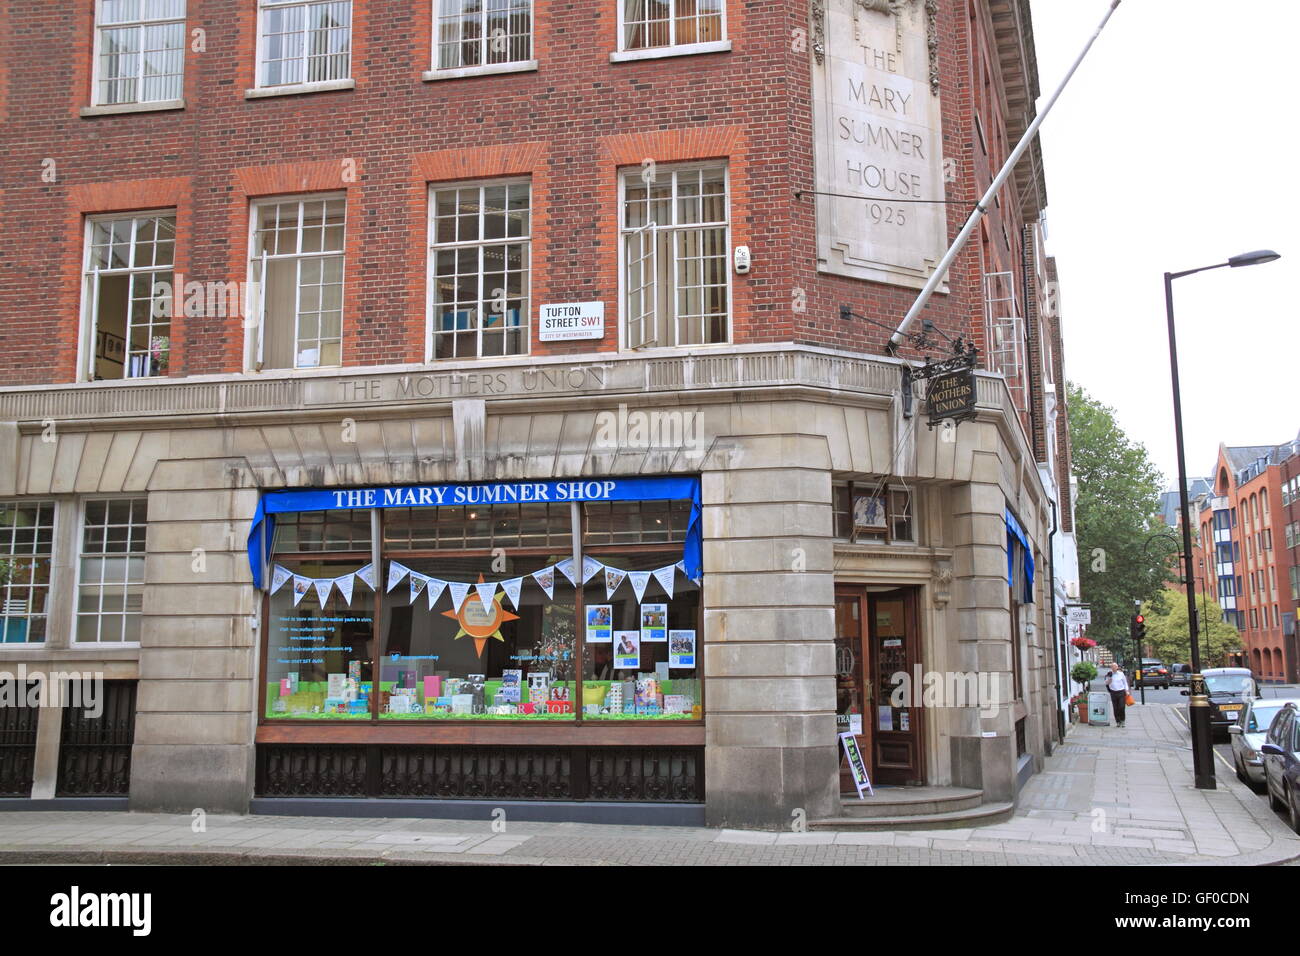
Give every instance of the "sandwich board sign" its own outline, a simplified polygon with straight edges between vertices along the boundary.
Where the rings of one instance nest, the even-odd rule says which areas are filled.
[[[860,800],[865,798],[863,794],[864,789],[874,796],[874,791],[871,786],[863,757],[858,746],[855,736],[851,733],[846,732],[839,735]]]

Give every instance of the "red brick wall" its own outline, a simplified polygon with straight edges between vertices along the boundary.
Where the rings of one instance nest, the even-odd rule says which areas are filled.
[[[344,362],[349,365],[421,361],[424,357],[427,183],[471,176],[529,174],[534,187],[533,302],[604,300],[608,330],[599,350],[617,349],[616,169],[644,160],[725,159],[730,166],[732,243],[751,245],[756,263],[748,276],[732,276],[734,342],[795,341],[879,353],[889,332],[838,316],[841,303],[892,327],[903,317],[916,292],[816,273],[814,203],[792,195],[813,182],[809,55],[793,39],[809,28],[807,0],[726,4],[732,52],[611,64],[617,29],[614,2],[536,0],[535,72],[428,82],[419,79],[431,63],[431,0],[353,0],[352,90],[247,100],[254,81],[255,7],[253,0],[189,0],[188,30],[203,29],[206,50],[186,53],[185,110],[81,117],[90,96],[93,0],[50,0],[11,5],[0,29],[0,109],[9,113],[0,135],[0,238],[11,255],[0,264],[0,385],[74,381],[83,248],[79,219],[129,184],[169,182],[178,212],[178,267],[190,281],[245,281],[249,198],[281,192],[344,190],[348,197]],[[970,0],[941,0],[939,19],[945,154],[956,163],[957,182],[948,184],[949,235],[955,234],[1001,158],[978,149],[972,124],[973,50],[992,43],[984,27],[971,34]],[[243,334],[238,320],[176,318],[171,375],[234,372],[242,367]],[[983,348],[979,242],[972,242],[951,273],[952,294],[935,296],[927,312],[949,335],[966,329]],[[1017,197],[1009,184],[997,212],[1018,242]],[[533,354],[580,353],[590,345],[533,342]],[[41,181],[42,159],[55,160],[57,182]],[[807,313],[791,309],[796,286],[807,291]],[[345,159],[358,171],[354,182],[341,175]],[[979,61],[995,71],[998,58],[987,51]],[[1007,250],[1006,269],[1018,264],[1019,250]],[[990,232],[1000,243],[1001,219],[990,222]]]

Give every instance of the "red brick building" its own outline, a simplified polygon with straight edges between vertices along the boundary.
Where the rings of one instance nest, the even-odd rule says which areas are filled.
[[[3,655],[49,669],[72,659],[118,682],[135,730],[116,787],[139,806],[243,807],[290,793],[391,795],[474,794],[487,785],[466,769],[417,780],[422,759],[513,767],[506,796],[668,802],[718,822],[781,825],[794,807],[820,817],[838,814],[836,717],[853,728],[874,780],[953,786],[968,804],[1007,804],[1058,734],[1060,648],[1043,577],[1057,495],[1069,496],[1059,320],[1039,226],[1046,190],[1036,142],[924,313],[936,329],[891,357],[883,347],[951,238],[1033,117],[1038,84],[1028,0],[790,0],[754,6],[737,0],[507,0],[482,6],[468,0],[65,0],[13,7],[0,23],[1,243],[15,254],[0,267],[0,483],[15,554],[29,554],[9,588]],[[455,545],[426,545],[433,511],[312,505],[258,545],[278,493],[421,486],[426,505],[459,482],[497,494],[532,493],[505,482],[593,478],[698,481],[694,510],[661,514],[653,497],[552,508],[531,527],[519,512],[480,534],[474,511],[459,511]],[[700,634],[700,663],[661,671],[614,668],[573,620],[553,632],[547,608],[624,607],[584,578],[563,600],[516,584],[572,559],[671,575],[670,549],[689,555],[701,545],[703,572],[658,592],[675,632]],[[464,586],[500,584],[520,614],[476,664],[502,697],[463,712],[421,680],[473,682],[475,665],[390,667],[388,660],[449,661],[462,646],[376,583],[375,567],[452,587],[427,597],[463,614]],[[974,421],[928,430],[900,386],[903,361],[945,356],[959,336],[981,349]],[[998,706],[934,710],[868,706],[893,673],[913,666],[992,675]],[[328,664],[292,670],[284,622],[353,607],[353,572],[373,590],[373,614],[326,636]],[[544,646],[576,668],[548,722],[528,721],[507,688]],[[33,796],[75,792],[56,721],[42,721],[27,778]],[[686,438],[648,446],[600,437],[616,414],[685,415]],[[661,688],[643,724],[583,695],[613,674]],[[289,609],[275,566],[305,582]]]

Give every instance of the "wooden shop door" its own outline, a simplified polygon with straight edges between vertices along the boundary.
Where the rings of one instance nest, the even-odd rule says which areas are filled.
[[[860,751],[868,763],[868,774],[874,783],[875,777],[870,762],[872,753],[869,696],[872,685],[866,679],[867,669],[864,657],[868,647],[866,623],[867,619],[867,595],[864,587],[852,588],[837,588],[835,595],[835,648],[837,733],[854,730]],[[841,793],[856,795],[856,789],[838,736],[835,743],[839,756],[839,784]]]
[[[916,680],[915,665],[921,663],[916,588],[902,588],[867,594],[868,661],[871,705],[868,714],[871,725],[869,754],[873,784],[919,785],[925,782],[921,749],[922,732],[921,687]],[[892,676],[901,671],[911,678],[911,699],[903,698],[901,707],[892,706],[896,683]]]

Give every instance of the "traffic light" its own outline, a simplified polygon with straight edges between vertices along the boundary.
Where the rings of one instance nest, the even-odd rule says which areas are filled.
[[[1144,615],[1140,614],[1135,614],[1131,623],[1131,633],[1134,640],[1141,644],[1144,640],[1146,631],[1146,627]]]

